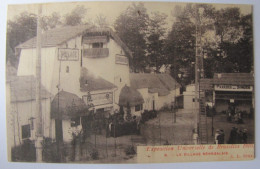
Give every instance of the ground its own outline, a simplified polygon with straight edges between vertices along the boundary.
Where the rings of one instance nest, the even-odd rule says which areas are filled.
[[[141,126],[141,135],[129,135],[115,138],[111,137],[106,138],[104,133],[96,136],[92,135],[87,141],[87,143],[82,144],[78,154],[78,158],[75,159],[77,163],[121,163],[136,163],[136,155],[126,155],[125,151],[129,146],[133,145],[136,152],[136,147],[139,145],[163,145],[167,143],[172,145],[185,144],[193,144],[192,135],[192,130],[194,127],[194,113],[182,110],[179,110],[176,117],[176,122],[174,122],[174,115],[170,112],[162,112],[158,114],[157,118],[150,120]],[[229,138],[230,131],[233,126],[239,129],[248,129],[248,143],[254,143],[254,119],[244,118],[244,124],[239,124],[227,122],[225,114],[216,114],[213,119],[213,123],[214,129],[212,137],[212,118],[210,117],[207,118],[208,130],[208,144],[214,144],[214,135],[216,129],[223,129],[225,133],[225,142],[226,144]],[[93,149],[97,149],[100,157],[96,160],[91,159],[90,153]]]

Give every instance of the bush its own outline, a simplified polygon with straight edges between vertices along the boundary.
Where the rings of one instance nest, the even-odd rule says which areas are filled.
[[[130,145],[132,146],[128,146],[125,150],[126,155],[135,155],[136,153],[135,148],[134,150],[134,146]]]
[[[94,160],[98,160],[99,158],[99,153],[97,149],[92,149],[92,151],[90,153],[91,158]]]
[[[20,145],[13,148],[12,149],[11,155],[12,161],[17,162],[35,162],[36,160],[36,151],[35,147],[34,142],[28,139],[29,140],[26,140]]]
[[[116,124],[116,127],[113,123],[111,126],[111,131],[110,135],[114,137],[122,136],[123,135],[136,134],[138,133],[137,126],[137,122],[135,121],[132,121],[128,122],[120,123]]]
[[[149,120],[157,117],[157,111],[152,111],[154,110],[148,111],[149,110],[144,110],[143,114],[142,112],[140,123],[144,123]]]
[[[52,139],[50,138],[44,138],[42,145],[43,147],[43,161],[46,162],[61,162],[61,161],[58,151],[58,146],[56,142],[52,142]],[[64,149],[60,150],[63,151],[62,154],[65,155],[65,153]]]
[[[160,111],[167,112],[165,111],[170,111],[170,105],[168,104],[164,104],[163,107],[161,107]]]

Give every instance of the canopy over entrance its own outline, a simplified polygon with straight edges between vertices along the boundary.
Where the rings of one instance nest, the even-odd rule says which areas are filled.
[[[129,104],[130,107],[141,104],[145,103],[144,102],[144,100],[142,96],[136,89],[126,86],[124,86],[121,90],[119,97],[119,105],[122,106],[127,106]]]
[[[60,91],[62,92],[57,93],[53,100],[51,104],[51,118],[54,119],[59,119],[59,120],[75,118],[76,117],[83,116],[88,114],[88,108],[84,101],[76,95],[65,91]]]

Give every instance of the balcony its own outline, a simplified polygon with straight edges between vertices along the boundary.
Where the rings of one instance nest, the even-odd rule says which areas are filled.
[[[109,55],[109,49],[107,48],[89,48],[87,49],[83,49],[83,57],[90,58],[101,58],[108,57]]]

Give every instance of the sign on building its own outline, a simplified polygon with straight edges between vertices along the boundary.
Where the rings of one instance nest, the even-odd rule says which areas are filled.
[[[124,56],[118,55],[116,55],[115,62],[117,64],[129,65],[128,64],[128,58]]]
[[[108,104],[112,104],[113,102],[113,93],[111,92],[104,92],[106,93],[101,93],[86,95],[83,96],[83,99],[84,101],[87,105],[91,103],[95,106],[105,105]]]
[[[253,86],[247,85],[215,85],[215,90],[218,91],[247,91],[252,92],[253,90]]]
[[[62,61],[77,61],[79,58],[79,50],[77,49],[59,48],[58,51],[58,59]]]

